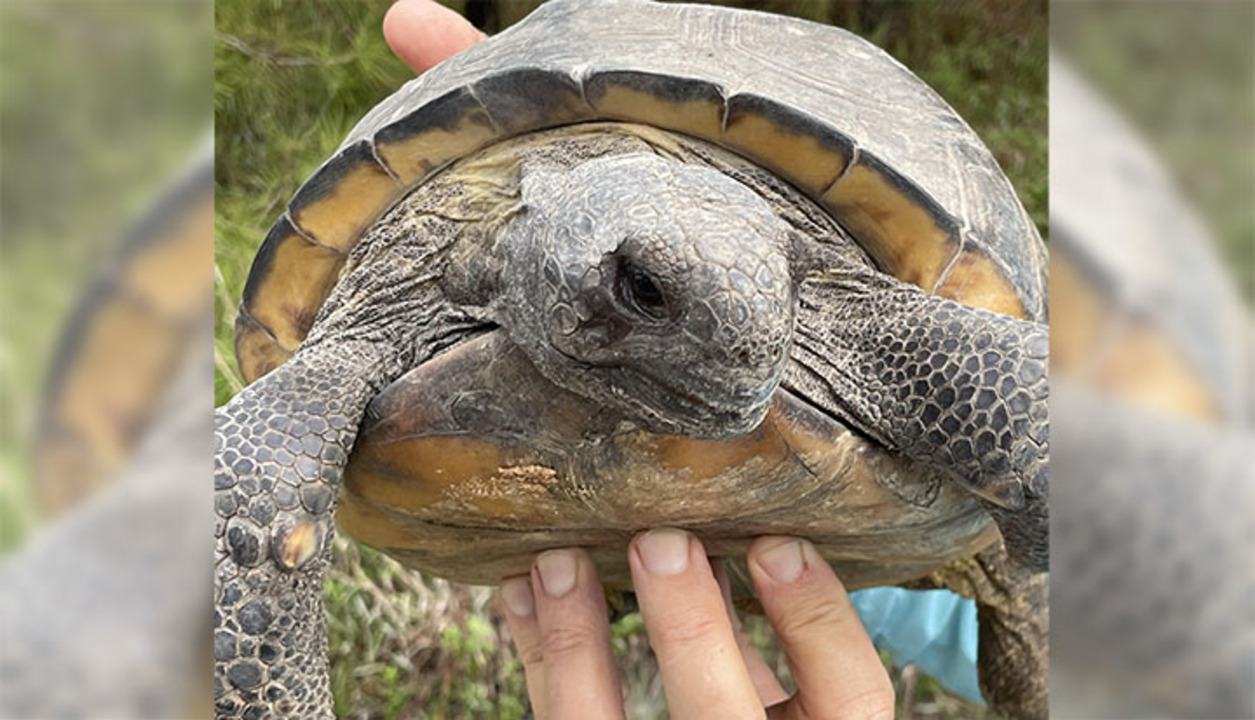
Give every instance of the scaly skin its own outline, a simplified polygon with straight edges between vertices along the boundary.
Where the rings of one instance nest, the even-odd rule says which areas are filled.
[[[994,546],[973,557],[956,562],[935,572],[920,584],[946,588],[976,601],[980,627],[978,651],[979,681],[984,698],[1002,714],[1014,718],[1046,719],[1049,715],[1050,648],[1049,643],[1049,575],[1042,573],[1033,573],[1008,561],[1007,554],[1001,546]]]
[[[313,718],[332,717],[322,591],[324,577],[331,555],[334,509],[339,493],[341,476],[361,417],[385,366],[379,347],[361,342],[306,350],[235,397],[215,415],[215,553],[214,682],[216,716],[254,718],[274,715]]]
[[[794,362],[784,384],[833,415],[845,418],[879,442],[914,459],[943,468],[983,500],[1000,527],[1012,559],[1037,572],[1048,565],[1048,396],[1048,338],[1046,326],[960,305],[863,266],[836,261],[800,284],[800,305],[794,341]]]
[[[773,214],[767,202],[743,184],[709,168],[666,160],[654,154],[633,153],[589,160],[561,173],[524,169],[521,210],[504,234],[504,286],[499,321],[549,381],[609,406],[625,405],[625,415],[652,432],[703,437],[726,437],[750,431],[761,422],[788,361],[794,299],[787,254],[788,226]],[[629,288],[642,277],[655,292],[653,307],[642,307]]]

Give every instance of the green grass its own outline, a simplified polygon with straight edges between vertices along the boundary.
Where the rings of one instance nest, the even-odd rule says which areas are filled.
[[[378,30],[386,4],[321,0],[293,3],[220,0],[216,5],[215,84],[214,101],[218,147],[217,226],[217,403],[224,402],[241,387],[231,344],[231,322],[254,251],[288,199],[364,112],[411,76],[387,49]],[[409,571],[378,553],[341,537],[327,590],[334,691],[338,713],[346,717],[521,717],[526,695],[520,668],[487,590],[454,585]],[[1044,234],[1046,218],[1046,117],[1045,14],[1040,4],[981,1],[954,5],[842,3],[741,3],[843,24],[881,44],[935,87],[985,139],[1012,180]],[[639,616],[628,615],[614,626],[614,646],[623,668],[629,707],[636,717],[654,717],[663,712],[661,691]],[[943,693],[932,680],[894,668],[893,679],[915,718],[984,717],[983,710]],[[525,14],[535,2],[477,4],[476,16],[493,31]],[[787,669],[764,621],[752,618],[750,628],[776,668]]]

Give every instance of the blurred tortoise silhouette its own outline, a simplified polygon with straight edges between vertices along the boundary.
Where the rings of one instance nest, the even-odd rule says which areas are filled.
[[[5,622],[0,655],[0,717],[207,717],[210,696],[203,680],[210,642],[202,528],[211,525],[210,495],[199,480],[207,477],[213,391],[212,345],[213,145],[207,137],[191,163],[127,232],[77,304],[57,343],[32,444],[35,489],[50,523],[27,539],[17,553],[0,560],[0,616]]]
[[[213,312],[207,304],[212,296],[213,206],[212,140],[208,138],[179,178],[173,179],[146,215],[133,224],[82,295],[62,332],[47,378],[33,441],[36,489],[44,514],[55,518],[94,496],[123,470],[157,420],[161,403],[190,354],[188,348],[205,329],[204,319]]]
[[[1054,488],[1051,605],[1056,621],[1053,636],[1056,711],[1069,716],[1249,717],[1255,710],[1255,544],[1255,464],[1252,460],[1250,351],[1252,320],[1231,280],[1221,266],[1203,224],[1182,199],[1168,174],[1127,124],[1062,59],[1051,57],[1051,103],[1067,110],[1051,113],[1051,252],[1052,472],[1068,480]]]
[[[981,684],[994,706],[1016,715],[1046,715],[1047,413],[1045,246],[989,151],[942,99],[883,51],[840,29],[757,13],[626,0],[555,1],[514,27],[431,70],[373,108],[295,195],[258,250],[235,324],[237,356],[249,385],[215,415],[215,712],[222,717],[331,715],[321,588],[330,553],[332,514],[346,532],[420,570],[463,582],[486,583],[526,571],[535,552],[556,546],[586,546],[610,587],[627,588],[626,544],[642,528],[671,524],[694,531],[714,555],[736,558],[757,534],[786,533],[810,537],[851,588],[900,583],[949,587],[976,598],[981,610]]]

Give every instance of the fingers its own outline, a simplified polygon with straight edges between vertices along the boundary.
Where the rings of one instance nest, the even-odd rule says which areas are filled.
[[[762,713],[762,706],[743,662],[719,588],[700,542],[683,531],[664,529],[649,532],[636,537],[629,551],[629,560],[635,589],[652,647],[657,655],[670,715],[677,718],[717,717],[722,718],[759,717]]]
[[[622,717],[622,701],[610,643],[610,634],[604,595],[590,559],[584,551],[563,549],[543,552],[534,563],[530,578],[515,578],[503,583],[502,594],[507,610],[507,621],[524,662],[529,694],[538,717],[550,719],[595,717],[600,718]]]
[[[388,10],[383,23],[383,32],[386,40],[393,52],[417,74],[425,71],[447,58],[487,37],[455,11],[444,7],[431,0],[399,0]]]
[[[893,719],[894,694],[887,673],[836,575],[810,543],[793,538],[767,537],[758,539],[749,549],[748,564],[760,601],[787,654],[799,692],[788,704],[774,709],[773,716],[804,718],[824,717]]]
[[[725,609],[732,625],[735,637],[748,673],[763,706],[767,707],[787,700],[789,696],[782,687],[774,673],[767,665],[760,652],[753,645],[748,635],[744,630],[732,600],[730,580],[723,561],[711,563],[724,601]]]
[[[524,666],[526,684],[533,712],[538,719],[547,717],[544,704],[544,669],[541,632],[535,613],[535,604],[530,575],[503,579],[499,593],[506,611],[506,616],[511,635]]]

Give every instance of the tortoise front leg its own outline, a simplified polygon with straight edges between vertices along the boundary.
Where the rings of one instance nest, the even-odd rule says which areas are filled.
[[[783,382],[785,387],[888,447],[918,461],[941,468],[982,499],[999,526],[1011,558],[1034,571],[1046,570],[1048,554],[1048,449],[1047,382],[1048,337],[1045,325],[960,305],[863,266],[846,263],[799,282],[799,308],[791,363]]]
[[[1049,641],[1048,574],[1032,573],[1010,562],[1003,547],[998,544],[973,557],[949,565],[933,573],[927,580],[976,601],[979,624],[978,674],[982,692],[992,708],[1013,718],[1046,718],[1049,714]]]
[[[323,581],[331,556],[333,519],[342,473],[362,416],[382,373],[382,353],[367,343],[348,343],[340,346],[306,350],[241,392],[215,414],[215,493],[214,680],[215,714],[218,718],[292,716],[306,718],[332,717],[333,710],[328,677],[326,633],[323,612]]]

